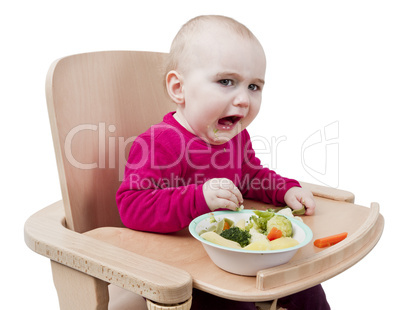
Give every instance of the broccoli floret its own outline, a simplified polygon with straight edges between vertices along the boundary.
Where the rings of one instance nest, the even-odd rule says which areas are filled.
[[[247,246],[250,242],[251,234],[247,231],[243,230],[236,226],[230,228],[223,231],[220,235],[225,238],[233,241],[237,242],[243,247]]]
[[[292,225],[289,219],[282,215],[276,215],[270,219],[267,223],[267,230],[268,232],[274,227],[282,231],[283,238],[284,237],[292,237],[293,233]]]
[[[251,215],[249,224],[246,226],[246,230],[250,230],[252,228],[256,229],[259,232],[265,234],[267,233],[267,223],[275,214],[272,209],[269,209],[265,211],[255,210],[254,213],[257,214],[252,216]]]

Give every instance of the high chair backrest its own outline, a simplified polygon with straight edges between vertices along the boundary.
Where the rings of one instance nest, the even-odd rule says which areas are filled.
[[[163,64],[166,54],[150,52],[118,51],[109,51],[74,55],[55,61],[49,70],[46,83],[46,94],[65,211],[67,226],[78,233],[105,226],[122,226],[115,201],[115,194],[123,177],[126,160],[133,139],[154,124],[160,122],[165,114],[176,109],[174,103],[168,98],[163,85]]]

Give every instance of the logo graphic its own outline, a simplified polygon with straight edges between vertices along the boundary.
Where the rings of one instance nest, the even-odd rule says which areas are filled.
[[[306,172],[323,184],[332,187],[337,188],[339,184],[339,121],[336,121],[315,132],[306,139],[302,145],[301,152],[301,157],[302,165]]]

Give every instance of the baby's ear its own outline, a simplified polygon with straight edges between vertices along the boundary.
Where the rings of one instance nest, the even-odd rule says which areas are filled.
[[[184,92],[182,82],[182,77],[177,71],[171,70],[166,76],[166,88],[169,95],[175,103],[180,104],[184,104]]]

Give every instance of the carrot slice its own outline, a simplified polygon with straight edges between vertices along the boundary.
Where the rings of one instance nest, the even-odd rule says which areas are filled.
[[[226,230],[230,228],[230,227],[229,223],[225,221],[224,223],[223,230]]]
[[[321,248],[331,246],[343,240],[347,237],[348,233],[346,232],[326,237],[317,239],[314,241],[314,245],[317,247]]]
[[[279,238],[282,237],[282,231],[278,229],[278,228],[274,226],[271,230],[267,236],[267,238],[271,241]]]

